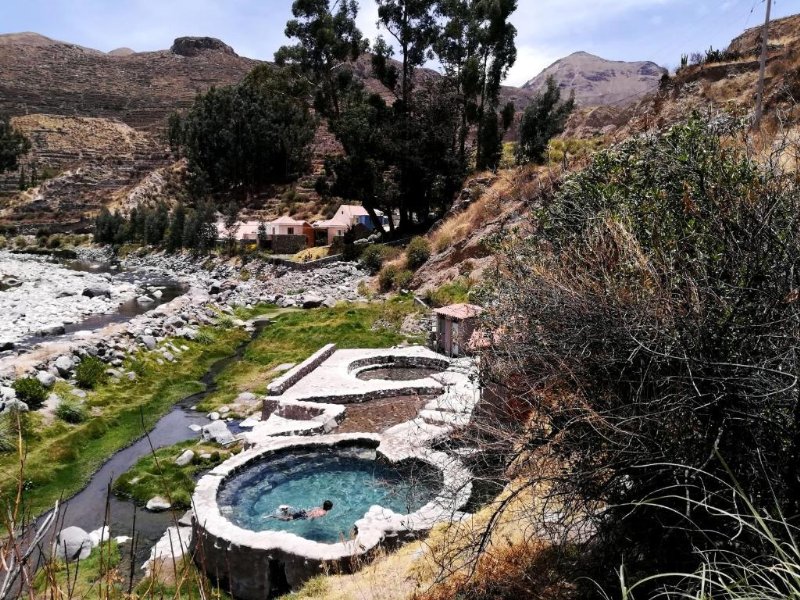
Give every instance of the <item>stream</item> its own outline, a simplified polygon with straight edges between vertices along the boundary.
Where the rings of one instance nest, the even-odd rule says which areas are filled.
[[[112,537],[129,536],[133,539],[120,547],[122,558],[120,573],[127,582],[133,560],[134,584],[144,576],[141,567],[149,557],[152,546],[162,537],[168,527],[174,525],[184,511],[151,512],[139,507],[131,500],[120,498],[109,492],[115,478],[127,471],[141,458],[151,453],[151,448],[156,449],[192,439],[199,439],[199,434],[188,428],[194,424],[202,426],[210,422],[204,414],[190,409],[216,389],[216,377],[231,364],[240,359],[250,342],[258,336],[265,324],[256,324],[256,329],[251,339],[240,345],[234,354],[214,363],[200,381],[206,386],[203,391],[190,395],[175,404],[171,410],[158,421],[152,429],[131,445],[115,453],[93,476],[84,488],[68,500],[62,503],[58,522],[51,534],[55,534],[63,528],[77,526],[89,532],[107,524]],[[231,423],[231,431],[235,433],[239,429]],[[109,519],[104,523],[107,505]],[[132,534],[135,517],[135,535]]]

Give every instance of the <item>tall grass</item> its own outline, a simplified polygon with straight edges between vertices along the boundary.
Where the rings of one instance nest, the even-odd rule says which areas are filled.
[[[686,500],[687,509],[703,510],[720,519],[721,525],[734,524],[737,532],[729,548],[700,548],[696,550],[701,560],[698,569],[691,573],[659,573],[630,583],[623,564],[619,570],[620,594],[602,594],[606,598],[620,597],[624,600],[637,600],[644,597],[637,593],[640,588],[653,588],[653,583],[662,588],[661,592],[648,594],[651,599],[678,600],[780,600],[800,598],[800,545],[797,540],[800,530],[792,520],[776,508],[770,514],[758,508],[736,483],[722,482],[716,477],[717,482],[723,483],[725,501],[716,501],[721,494],[707,496],[702,500],[693,500],[678,486],[646,501],[649,506],[671,510],[668,506],[675,500]],[[698,480],[706,480],[714,476],[698,469],[686,468],[686,473],[695,475]],[[755,545],[761,551],[754,555],[738,548]],[[731,505],[731,497],[736,511],[719,507]],[[735,541],[746,538],[749,543],[738,545]]]

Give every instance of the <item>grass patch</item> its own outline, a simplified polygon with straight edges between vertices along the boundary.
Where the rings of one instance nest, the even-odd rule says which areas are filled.
[[[427,303],[436,308],[459,303],[468,303],[470,300],[470,292],[474,285],[474,281],[467,277],[459,277],[433,290],[428,290],[425,294],[424,298]]]
[[[188,440],[171,446],[159,449],[153,454],[143,457],[130,469],[114,481],[113,492],[119,496],[132,499],[139,505],[143,505],[154,496],[159,495],[170,500],[174,508],[187,509],[191,507],[191,499],[196,483],[195,476],[201,472],[213,468],[234,454],[239,448],[222,449],[217,445]],[[188,449],[196,453],[191,463],[182,467],[175,464],[175,459]],[[200,458],[204,454],[209,454],[209,458]]]
[[[411,298],[399,296],[383,303],[355,304],[345,304],[330,308],[322,308],[313,310],[274,312],[275,318],[248,347],[241,360],[232,365],[217,379],[218,389],[203,400],[198,409],[207,411],[231,402],[241,392],[265,393],[267,384],[278,375],[272,370],[280,364],[300,362],[327,343],[336,342],[339,348],[368,348],[389,347],[403,342],[416,343],[425,342],[420,336],[410,337],[400,333],[400,328],[407,315],[420,312],[421,308]]]
[[[94,548],[90,556],[78,563],[67,564],[61,561],[48,563],[46,567],[38,571],[34,579],[34,589],[44,596],[54,590],[60,590],[66,598],[67,590],[71,591],[70,598],[88,598],[98,593],[98,597],[121,597],[119,586],[120,578],[115,572],[121,560],[121,552],[115,541],[109,540]]]
[[[290,260],[297,262],[307,262],[327,257],[329,253],[330,246],[323,246],[319,247],[314,247],[303,250],[293,255]]]
[[[132,360],[139,360],[138,370],[142,373],[135,382],[124,379],[116,383],[102,383],[88,395],[86,403],[91,415],[85,422],[78,425],[70,425],[58,420],[48,427],[33,428],[25,437],[27,455],[25,463],[25,503],[31,514],[39,514],[50,508],[59,497],[68,497],[84,487],[94,472],[114,453],[140,437],[179,400],[204,388],[198,380],[216,361],[233,354],[238,345],[247,340],[247,334],[241,329],[203,328],[212,341],[207,344],[182,340],[189,349],[178,356],[176,362],[159,365],[156,361],[157,353],[140,354]],[[0,498],[6,499],[15,493],[19,475],[18,458],[14,452],[0,455]]]

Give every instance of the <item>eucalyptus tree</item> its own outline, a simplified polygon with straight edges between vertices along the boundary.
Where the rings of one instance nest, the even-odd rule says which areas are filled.
[[[9,121],[0,118],[0,173],[9,170],[16,169],[19,157],[25,154],[30,148],[30,142],[23,134],[12,126]]]
[[[541,163],[545,162],[545,153],[550,139],[564,130],[568,118],[575,106],[574,95],[562,103],[560,90],[552,76],[547,79],[546,88],[538,94],[524,112],[520,123],[519,142],[517,149],[517,162],[522,163],[532,162]]]
[[[495,166],[499,157],[498,118],[497,111],[502,82],[516,61],[516,28],[508,21],[517,8],[517,0],[440,0],[437,4],[437,15],[442,23],[441,30],[432,47],[447,76],[455,82],[460,96],[460,116],[459,148],[462,158],[466,156],[466,142],[471,127],[477,127],[477,145],[476,164],[479,169]],[[504,129],[509,128],[504,121]]]
[[[327,116],[337,118],[340,113],[340,91],[350,80],[350,71],[342,68],[347,62],[356,60],[368,47],[368,42],[355,24],[359,7],[356,0],[316,0],[294,0],[292,7],[293,20],[288,21],[285,31],[287,38],[296,39],[298,43],[281,47],[275,54],[275,62],[281,66],[293,66],[310,78],[315,88],[315,108]]]

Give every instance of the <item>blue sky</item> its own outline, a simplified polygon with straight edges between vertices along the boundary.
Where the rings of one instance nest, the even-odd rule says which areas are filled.
[[[517,42],[519,57],[507,83],[521,85],[555,60],[572,52],[583,50],[614,60],[651,60],[670,68],[677,65],[681,53],[704,49],[711,45],[722,48],[744,29],[763,23],[764,0],[519,0],[519,9],[512,19],[519,32]],[[271,60],[274,51],[285,42],[283,31],[286,20],[290,17],[291,0],[4,0],[0,25],[3,33],[33,31],[58,39],[106,51],[119,47],[128,47],[140,51],[168,48],[174,38],[184,35],[206,35],[221,38],[243,56]],[[365,34],[373,40],[376,34],[377,10],[373,0],[361,0],[360,25]],[[800,0],[775,0],[773,14],[778,17],[800,12]]]

